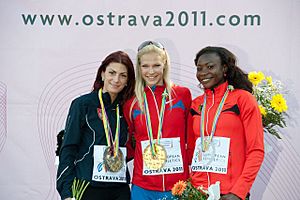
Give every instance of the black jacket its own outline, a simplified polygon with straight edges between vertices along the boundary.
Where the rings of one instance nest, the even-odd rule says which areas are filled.
[[[66,122],[65,133],[59,157],[59,163],[57,175],[57,189],[62,199],[72,196],[71,188],[74,178],[89,181],[91,186],[98,187],[118,187],[125,184],[128,184],[130,180],[129,174],[127,169],[127,183],[120,183],[98,182],[92,181],[93,164],[93,149],[94,145],[107,145],[105,133],[102,121],[98,115],[97,108],[100,108],[100,102],[98,96],[98,92],[93,92],[79,97],[72,102]],[[108,93],[103,93],[103,99],[107,115],[108,116],[113,136],[115,136],[116,120],[116,107],[119,102],[119,97],[112,103]],[[127,140],[127,125],[123,115],[122,109],[120,109],[120,131],[119,146],[124,147]]]

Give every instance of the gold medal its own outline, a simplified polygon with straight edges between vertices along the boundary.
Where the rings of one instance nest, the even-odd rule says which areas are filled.
[[[143,160],[145,164],[149,169],[156,170],[161,169],[165,165],[167,158],[167,153],[165,149],[162,145],[158,144],[154,144],[154,147],[155,155],[153,155],[151,150],[151,146],[149,145],[144,149],[143,156]]]
[[[117,172],[121,170],[123,166],[124,161],[124,157],[122,152],[119,148],[118,151],[118,152],[116,156],[114,156],[113,148],[109,147],[107,147],[104,152],[103,157],[104,164],[107,170],[113,172]]]

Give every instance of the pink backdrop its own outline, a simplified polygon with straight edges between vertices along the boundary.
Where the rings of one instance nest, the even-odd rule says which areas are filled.
[[[202,92],[197,88],[193,59],[197,51],[208,45],[224,46],[234,52],[239,59],[239,65],[247,71],[260,70],[285,84],[289,92],[287,98],[289,109],[288,127],[281,130],[282,140],[266,135],[265,139],[268,149],[263,165],[251,191],[252,199],[299,199],[298,190],[300,183],[300,166],[299,125],[299,80],[298,76],[300,63],[299,51],[300,37],[300,1],[296,0],[260,1],[256,0],[248,1],[229,0],[225,2],[220,0],[180,1],[169,0],[163,1],[146,1],[142,0],[122,1],[94,0],[75,2],[70,0],[58,1],[47,1],[12,0],[0,2],[0,24],[1,30],[0,45],[0,158],[0,199],[39,199],[52,200],[59,198],[55,189],[56,166],[54,165],[56,144],[56,135],[64,126],[68,108],[72,99],[90,91],[96,71],[102,59],[109,53],[116,50],[125,50],[135,61],[136,48],[143,40],[154,39],[162,42],[170,54],[172,64],[171,77],[174,82],[189,87],[194,98]]]

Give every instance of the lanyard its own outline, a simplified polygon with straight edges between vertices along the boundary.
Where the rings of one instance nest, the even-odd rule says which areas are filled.
[[[205,115],[206,106],[207,102],[207,97],[205,93],[204,98],[203,106],[201,110],[200,130],[201,143],[201,147],[202,151],[207,151],[210,143],[211,143],[212,139],[213,139],[216,128],[217,123],[223,107],[229,92],[229,88],[227,88],[226,92],[225,92],[219,105],[215,114],[212,126],[211,134],[209,135],[207,140],[205,142],[204,135],[205,135],[204,132]],[[207,129],[206,131],[208,131]],[[208,119],[207,120],[208,122]]]
[[[106,137],[107,143],[108,146],[113,148],[114,156],[116,156],[118,152],[119,144],[120,126],[120,120],[119,105],[117,105],[116,109],[116,113],[117,123],[115,133],[115,138],[113,141],[113,135],[111,130],[109,121],[105,108],[103,100],[102,92],[102,88],[101,88],[98,93],[98,95],[100,102],[102,115],[102,119]]]
[[[154,145],[153,140],[153,134],[151,121],[150,114],[146,93],[144,91],[144,106],[145,110],[146,124],[148,136],[153,157],[156,154]],[[167,90],[165,89],[162,95],[162,99],[161,106],[158,119],[159,125],[158,124],[157,138],[156,143],[158,144],[160,143],[160,139],[162,135],[162,127],[164,115],[165,107],[166,104]],[[157,102],[155,97],[151,89],[152,88],[148,88],[151,90],[153,98],[156,104],[156,109],[158,110]]]

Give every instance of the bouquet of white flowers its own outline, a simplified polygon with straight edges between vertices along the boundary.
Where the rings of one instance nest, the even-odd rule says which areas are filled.
[[[273,81],[271,76],[266,77],[262,72],[254,72],[256,71],[248,73],[248,79],[252,82],[253,86],[253,93],[255,97],[258,102],[260,111],[262,115],[262,120],[265,132],[266,131],[280,139],[281,138],[276,128],[277,126],[282,128],[286,127],[286,123],[285,118],[288,114],[286,112],[288,108],[285,98],[283,96],[283,86],[281,82],[277,80]]]

